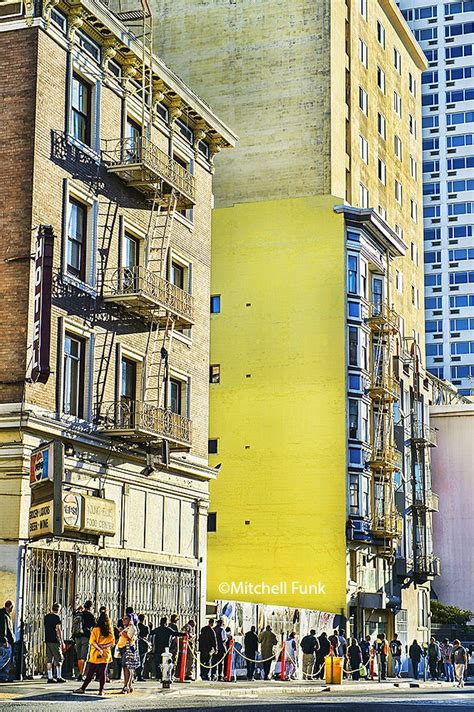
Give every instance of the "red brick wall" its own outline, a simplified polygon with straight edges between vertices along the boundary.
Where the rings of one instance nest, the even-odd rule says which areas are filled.
[[[26,369],[29,285],[31,264],[31,220],[36,88],[37,29],[0,33],[0,119],[1,133],[0,150],[1,182],[0,207],[0,403],[17,402],[22,399]]]

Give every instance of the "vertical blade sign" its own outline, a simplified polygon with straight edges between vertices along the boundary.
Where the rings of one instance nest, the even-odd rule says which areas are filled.
[[[54,236],[52,227],[48,225],[41,225],[38,230],[35,246],[34,261],[34,310],[32,367],[31,378],[33,382],[47,383],[51,372],[50,367],[51,308],[52,282],[53,248]]]

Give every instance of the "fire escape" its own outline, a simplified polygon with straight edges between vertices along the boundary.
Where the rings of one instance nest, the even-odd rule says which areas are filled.
[[[146,0],[141,0],[141,9],[115,13],[130,27],[142,42],[143,52],[141,67],[142,132],[128,137],[103,141],[102,158],[109,173],[115,174],[128,186],[140,192],[149,208],[148,225],[144,248],[144,265],[104,269],[101,275],[103,301],[118,306],[133,319],[139,319],[146,324],[148,332],[145,352],[137,398],[131,400],[120,395],[114,401],[101,403],[99,420],[101,429],[112,437],[122,438],[149,446],[155,443],[167,443],[171,450],[189,450],[191,443],[191,421],[184,415],[174,412],[169,405],[169,364],[175,328],[190,328],[194,322],[194,308],[192,295],[169,281],[167,272],[169,249],[176,211],[191,208],[195,202],[195,180],[193,175],[155,144],[150,138],[153,114],[153,73],[151,63],[153,48],[153,23],[151,11]]]
[[[398,384],[395,378],[393,368],[393,358],[396,338],[399,328],[398,314],[384,300],[370,305],[368,323],[371,333],[371,357],[370,380],[368,390],[372,403],[371,453],[369,463],[372,474],[372,533],[380,548],[380,553],[388,557],[393,556],[397,540],[402,536],[402,519],[396,510],[394,498],[394,471],[400,467],[400,454],[395,446],[393,415],[393,407],[398,395]]]

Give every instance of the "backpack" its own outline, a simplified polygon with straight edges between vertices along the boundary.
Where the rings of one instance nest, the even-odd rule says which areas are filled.
[[[392,656],[395,656],[400,655],[400,647],[401,647],[399,643],[395,641],[392,641],[391,645],[390,643],[390,649]]]
[[[72,638],[75,639],[82,637],[84,637],[83,624],[82,615],[83,614],[79,613],[74,616],[72,625],[71,634]]]

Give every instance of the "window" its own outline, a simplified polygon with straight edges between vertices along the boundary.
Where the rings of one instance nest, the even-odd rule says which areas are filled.
[[[125,414],[130,417],[134,415],[136,396],[137,374],[137,365],[136,361],[124,357],[121,361],[120,388],[121,403],[128,408],[125,412]]]
[[[208,442],[208,454],[218,454],[218,439],[209,439]]]
[[[220,365],[218,364],[212,364],[214,365],[210,365],[210,375],[209,382],[214,384],[216,383],[220,383]]]
[[[449,69],[446,69],[446,81],[452,81],[461,80],[474,77],[474,67],[461,67]]]
[[[450,344],[450,351],[451,355],[463,355],[470,354],[474,353],[474,341],[457,341]]]
[[[366,44],[363,40],[359,38],[359,58],[361,62],[366,69],[368,68],[368,48]]]
[[[474,271],[468,271],[470,272],[464,271],[466,272],[451,272],[449,275],[449,284],[452,285],[474,283]]]
[[[425,329],[426,333],[433,333],[442,332],[442,320],[429,320],[425,322]]]
[[[441,343],[427,343],[426,346],[426,356],[429,357],[434,357],[443,356],[443,344]]]
[[[410,247],[411,255],[411,259],[417,266],[418,264],[418,251],[417,247],[415,243],[411,242]]]
[[[470,34],[474,33],[474,22],[465,22],[467,23],[462,23],[450,25],[445,25],[445,38],[460,36],[466,34]]]
[[[65,414],[74,416],[79,418],[83,418],[84,396],[84,350],[85,344],[84,340],[66,332],[64,340],[63,375],[63,405],[62,409]]]
[[[194,138],[194,132],[185,122],[180,119],[176,119],[175,124],[179,132],[189,143],[193,144]]]
[[[359,106],[363,113],[367,116],[368,114],[368,96],[366,91],[361,87],[359,87]]]
[[[428,228],[430,229],[425,229],[424,234],[424,239],[427,240],[440,240],[441,238],[441,229],[439,228]]]
[[[358,294],[358,258],[354,255],[348,255],[348,292],[352,294]]]
[[[455,238],[472,237],[474,236],[474,230],[472,225],[465,225],[461,226],[452,227],[448,228],[448,235],[449,239]]]
[[[353,374],[349,374],[348,381],[349,390],[352,391],[360,391],[361,389],[361,379],[360,375]]]
[[[208,512],[207,523],[207,531],[210,532],[216,532],[217,530],[217,513],[215,512]]]
[[[434,63],[438,62],[438,49],[424,49],[424,52],[427,59],[429,63]]]
[[[221,309],[221,296],[219,295],[211,295],[210,302],[210,312],[215,314],[216,313],[220,313]]]
[[[91,92],[92,94],[91,85],[74,72],[72,82],[72,127],[71,125],[72,136],[76,139],[87,145],[91,146]]]
[[[413,31],[415,37],[418,42],[422,42],[436,40],[438,36],[438,32],[436,27],[432,28],[416,29]]]
[[[416,139],[417,133],[416,119],[412,116],[414,115],[409,114],[409,128],[410,134],[412,134]]]
[[[365,20],[369,19],[368,18],[368,0],[359,0],[359,5],[360,13]]]
[[[385,80],[385,73],[382,68],[379,65],[377,68],[377,82],[379,89],[383,92],[381,93],[385,94],[386,81]]]
[[[193,173],[193,166],[192,162],[174,153],[173,156],[173,160],[186,171],[189,173]],[[187,209],[183,208],[176,211],[181,215],[185,217],[191,222],[193,218],[193,212],[192,208]]]
[[[401,162],[402,158],[402,143],[400,138],[397,134],[394,137],[394,149],[395,155]]]
[[[410,201],[410,214],[412,219],[416,224],[417,220],[417,203],[412,198]]]
[[[69,210],[67,240],[66,259],[66,272],[85,282],[86,276],[86,249],[87,227],[87,207],[82,203],[70,197],[69,202]]]
[[[360,183],[360,193],[359,197],[360,207],[363,208],[368,208],[369,206],[369,195],[367,187]]]
[[[474,179],[465,179],[461,180],[448,181],[448,193],[470,191],[474,191]]]
[[[425,300],[425,309],[430,310],[438,310],[442,309],[442,297],[426,297]]]
[[[127,117],[125,130],[126,146],[126,158],[130,163],[139,162],[142,160],[141,151],[141,143],[142,129],[139,124],[129,117]]]
[[[402,114],[402,102],[401,97],[396,90],[395,92],[394,90],[394,110],[397,115],[401,118]]]
[[[349,326],[349,365],[354,366],[358,366],[358,328],[353,326]]]
[[[426,251],[424,254],[424,263],[426,264],[430,264],[441,263],[441,251],[437,250],[439,251]]]
[[[466,202],[448,203],[448,216],[456,216],[470,214],[474,213],[474,201],[468,201]]]
[[[377,211],[381,218],[385,221],[387,220],[387,212],[385,208],[381,205],[379,205],[377,209]]]
[[[397,268],[396,273],[396,277],[395,281],[396,285],[396,290],[401,293],[403,292],[403,273],[399,270]]]
[[[349,452],[349,464],[352,465],[362,465],[362,452],[361,448],[350,447],[348,448]]]
[[[446,118],[447,126],[453,126],[462,124],[467,123],[474,123],[474,111],[467,111],[463,112],[450,113],[446,114]]]
[[[424,161],[422,165],[422,169],[423,173],[434,173],[439,172],[440,168],[440,164],[439,160],[435,160],[431,161]]]
[[[466,146],[473,146],[473,134],[457,134],[455,135],[451,135],[446,137],[447,144],[447,148],[454,148]]]
[[[136,268],[139,264],[140,246],[140,241],[125,231],[123,243],[123,267],[132,272],[132,274],[136,273]]]
[[[450,302],[450,308],[455,308],[474,307],[474,294],[470,295],[462,295],[450,296],[449,300]]]
[[[171,265],[171,283],[177,287],[182,290],[187,291],[185,283],[185,270],[184,266],[172,260]]]
[[[379,157],[378,162],[378,177],[381,182],[385,185],[386,185],[386,166],[385,162],[381,159]]]
[[[414,20],[437,18],[437,8],[434,4],[433,6],[412,8],[410,9],[402,10],[402,14],[407,21],[410,22]]]
[[[455,319],[450,319],[450,331],[469,331],[474,330],[474,318],[459,318]]]
[[[418,288],[413,285],[412,284],[411,291],[412,301],[412,305],[416,308],[420,307],[419,306],[419,292]]]
[[[350,479],[349,488],[349,496],[350,514],[357,515],[359,512],[359,485],[358,478],[351,475]]]
[[[67,19],[65,15],[60,11],[55,8],[51,8],[51,14],[50,16],[52,24],[56,26],[63,34],[66,34],[67,24]]]
[[[404,235],[404,233],[403,229],[400,225],[396,224],[395,225],[394,230],[396,235],[401,239],[403,239]]]
[[[100,45],[99,45],[87,35],[85,33],[78,29],[75,34],[75,38],[78,45],[97,62],[100,62],[101,54]]]
[[[431,273],[433,274],[426,274],[424,278],[424,281],[425,287],[438,287],[442,286],[442,276],[441,274],[437,274]]]
[[[445,15],[452,15],[461,13],[474,11],[474,2],[471,0],[464,0],[466,1],[453,2],[445,3]]]
[[[427,219],[439,218],[441,213],[440,206],[441,205],[432,205],[430,206],[424,206],[423,209],[423,216],[426,220]]]
[[[446,59],[452,59],[459,58],[467,56],[472,56],[473,52],[473,44],[468,44],[466,45],[459,45],[445,48],[445,55]]]
[[[474,248],[464,248],[462,249],[453,249],[449,250],[449,261],[453,261],[474,260]]]
[[[459,90],[446,91],[446,103],[450,103],[468,101],[470,102],[474,100],[474,89],[459,89]]]
[[[401,55],[399,51],[395,48],[393,50],[393,60],[394,66],[396,70],[399,74],[401,74],[402,68],[401,64],[402,62]]]
[[[474,168],[474,156],[467,156],[459,158],[451,159],[447,159],[447,167],[448,171],[455,170],[462,170],[468,168]]]
[[[357,439],[359,436],[359,400],[350,398],[349,401],[349,437],[352,439]]]
[[[383,280],[379,277],[373,277],[372,282],[372,293],[371,298],[373,309],[374,314],[378,314],[381,313],[381,308],[383,300]]]
[[[384,48],[385,48],[385,30],[384,26],[379,22],[381,21],[377,21],[377,39],[380,45]]]
[[[402,204],[402,186],[400,182],[396,180],[394,182],[394,188],[395,200],[400,204]]]
[[[414,96],[416,96],[416,80],[413,75],[409,72],[409,89],[410,93]]]
[[[422,106],[437,106],[439,103],[439,95],[438,93],[435,93],[431,94],[424,94],[422,97]]]
[[[418,589],[418,627],[427,627],[428,623],[428,613],[427,592],[422,589]],[[416,539],[418,539],[419,534]]]
[[[378,131],[379,135],[384,139],[386,139],[386,120],[383,114],[379,113],[378,112],[378,117],[377,121]]]
[[[360,156],[361,160],[365,163],[368,164],[368,143],[366,139],[361,135],[359,136]]]
[[[179,414],[183,414],[183,387],[185,386],[184,382],[174,378],[170,378],[169,385],[169,391],[170,399],[169,404],[170,410],[174,413]]]
[[[429,116],[424,116],[422,119],[422,128],[439,128],[439,116],[437,115],[431,115]]]
[[[435,138],[431,138],[423,139],[422,144],[422,150],[424,151],[439,150],[439,138],[437,137]]]

